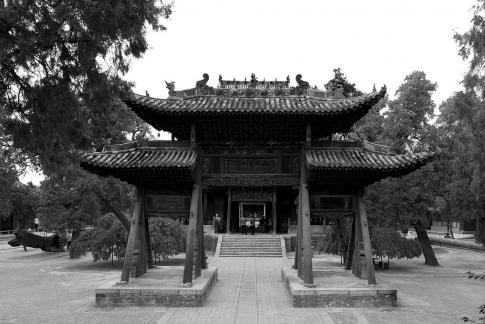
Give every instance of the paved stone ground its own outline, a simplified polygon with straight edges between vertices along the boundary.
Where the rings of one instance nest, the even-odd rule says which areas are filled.
[[[131,307],[125,308],[99,308],[94,305],[94,289],[110,280],[116,280],[120,274],[120,266],[114,267],[107,263],[95,264],[88,258],[80,260],[69,260],[66,253],[46,253],[32,249],[26,252],[21,248],[9,248],[4,241],[0,241],[0,323],[201,323],[372,323],[461,323],[460,318],[465,315],[477,317],[477,307],[485,301],[485,281],[468,280],[464,272],[468,270],[484,272],[485,255],[441,248],[436,249],[442,267],[434,268],[423,266],[423,259],[391,261],[391,270],[377,272],[377,281],[397,287],[400,307],[379,309],[371,308],[337,309],[307,308],[292,308],[289,297],[280,279],[280,267],[292,261],[278,258],[221,258],[208,260],[213,264],[217,264],[219,268],[219,279],[205,306],[200,308]],[[314,265],[317,270],[339,265],[339,258],[315,256]]]

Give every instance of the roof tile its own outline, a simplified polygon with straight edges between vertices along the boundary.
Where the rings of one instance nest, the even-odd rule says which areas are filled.
[[[307,164],[311,170],[340,169],[369,170],[395,170],[409,168],[416,169],[434,158],[435,154],[426,152],[406,155],[389,154],[385,153],[373,152],[363,149],[312,149],[306,152]]]

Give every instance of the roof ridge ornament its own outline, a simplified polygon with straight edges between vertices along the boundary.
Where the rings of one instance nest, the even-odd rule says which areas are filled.
[[[297,74],[295,78],[297,82],[298,86],[297,87],[301,89],[305,89],[305,90],[309,88],[309,82],[302,80],[302,76],[301,74]]]
[[[169,82],[165,81],[166,85],[166,87],[168,90],[169,96],[174,96],[176,94],[175,89],[175,82],[173,81]]]
[[[209,75],[206,73],[203,74],[203,79],[196,82],[196,88],[200,88],[205,89],[212,88],[208,86],[207,87],[207,83],[209,79]]]

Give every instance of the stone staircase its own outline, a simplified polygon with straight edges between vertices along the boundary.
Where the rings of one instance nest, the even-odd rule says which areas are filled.
[[[280,236],[272,235],[224,235],[222,238],[219,257],[282,257],[282,250]]]

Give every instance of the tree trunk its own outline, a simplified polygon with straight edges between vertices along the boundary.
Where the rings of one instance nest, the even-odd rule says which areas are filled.
[[[416,232],[419,241],[425,258],[425,263],[426,265],[435,266],[439,266],[438,260],[437,259],[434,253],[433,249],[429,240],[425,226],[422,224],[420,220],[417,220],[414,224],[414,228]]]
[[[104,195],[95,188],[92,188],[92,190],[98,197],[106,206],[107,208],[111,210],[114,214],[120,221],[128,232],[130,231],[131,222],[130,221],[127,216],[114,206],[111,203]]]

